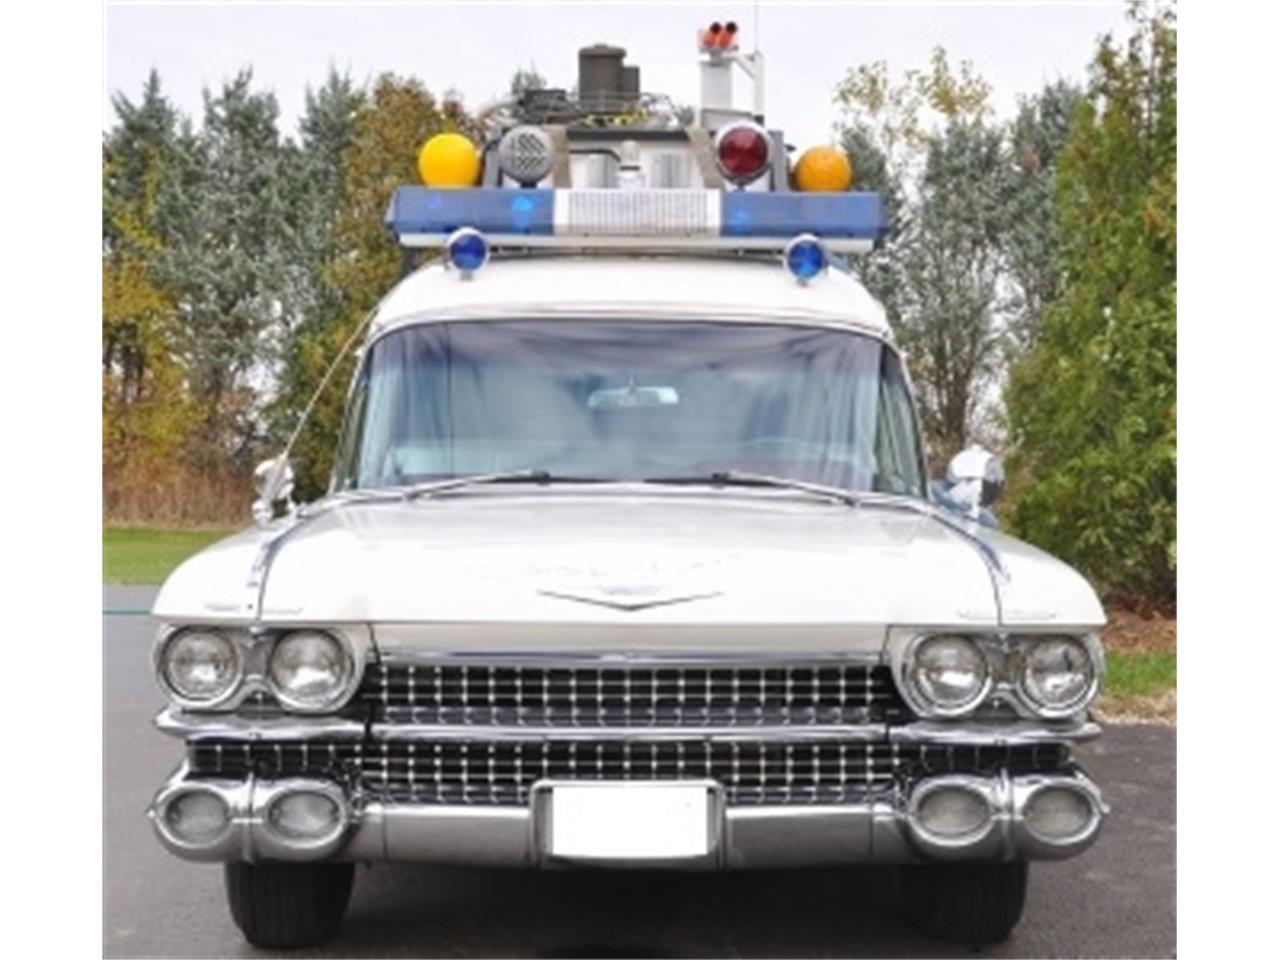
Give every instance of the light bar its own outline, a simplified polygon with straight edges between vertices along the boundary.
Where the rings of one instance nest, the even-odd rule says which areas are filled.
[[[873,249],[887,231],[879,195],[871,192],[821,193],[777,193],[707,190],[504,189],[500,188],[442,189],[406,186],[394,192],[385,222],[402,247],[441,247],[453,232],[466,226],[482,232],[493,247],[648,248],[782,251],[797,234],[814,234],[833,253],[864,253]]]

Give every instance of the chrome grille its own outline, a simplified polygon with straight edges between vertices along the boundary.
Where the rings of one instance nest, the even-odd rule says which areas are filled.
[[[1012,774],[1056,770],[1068,762],[1067,748],[1060,744],[1017,746],[908,745],[883,742],[670,739],[554,740],[444,740],[329,743],[197,742],[188,747],[192,772],[199,775],[283,777],[324,776],[349,784],[359,795],[380,800],[417,803],[521,805],[527,803],[532,785],[542,779],[597,780],[714,780],[723,786],[727,802],[734,805],[832,803],[857,800],[928,774],[961,772],[991,775],[1002,768]]]
[[[902,716],[904,709],[887,667],[860,663],[635,666],[611,667],[382,663],[369,666],[359,695],[372,707],[375,723],[510,725],[568,727],[705,726],[851,724],[891,720]]]

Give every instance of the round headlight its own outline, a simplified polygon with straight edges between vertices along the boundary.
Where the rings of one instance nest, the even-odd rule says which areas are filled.
[[[240,679],[240,657],[235,643],[223,634],[204,630],[186,630],[175,635],[166,643],[161,657],[160,670],[164,682],[172,693],[185,700],[195,703],[213,703],[225,697]]]
[[[974,641],[964,636],[933,636],[918,643],[908,667],[908,678],[920,697],[938,712],[960,712],[976,704],[985,693],[989,684],[989,669],[986,657]]]
[[[1095,683],[1095,669],[1089,653],[1078,640],[1068,637],[1049,637],[1032,642],[1024,652],[1021,685],[1028,698],[1039,708],[1056,713],[1069,712],[1083,706],[1092,693]]]
[[[286,635],[277,642],[269,661],[269,677],[276,696],[287,706],[304,710],[317,710],[333,706],[344,695],[352,670],[351,660],[343,644],[330,634],[317,631],[298,631]]]

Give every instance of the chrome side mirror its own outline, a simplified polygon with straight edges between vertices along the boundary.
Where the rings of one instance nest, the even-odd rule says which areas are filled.
[[[1004,488],[1004,472],[1000,459],[980,445],[974,444],[955,455],[948,465],[946,473],[946,496],[952,506],[972,519],[994,526],[994,518],[987,509],[998,499]]]
[[[284,455],[261,462],[254,471],[254,480],[257,497],[252,506],[252,514],[255,522],[259,525],[266,525],[280,513],[291,515],[295,508],[292,498],[294,486],[294,473],[290,463]]]

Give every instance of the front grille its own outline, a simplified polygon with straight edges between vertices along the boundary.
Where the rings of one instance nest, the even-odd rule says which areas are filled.
[[[943,773],[993,774],[1002,769],[1014,774],[1060,770],[1069,760],[1066,746],[1059,744],[1016,746],[915,745],[840,741],[662,740],[587,740],[555,739],[531,741],[468,740],[309,743],[205,741],[188,746],[192,773],[242,778],[251,774],[267,778],[302,776],[333,778],[348,785],[360,796],[390,802],[517,805],[527,804],[532,784],[543,779],[596,780],[714,780],[723,787],[728,804],[773,804],[838,803],[892,790],[922,776]]]
[[[701,666],[566,667],[382,663],[369,665],[359,695],[372,709],[375,723],[510,725],[570,727],[700,726],[851,724],[900,720],[906,712],[887,667],[861,663]]]

